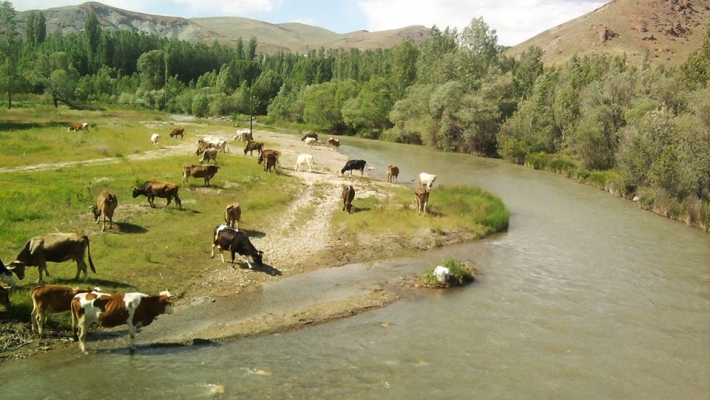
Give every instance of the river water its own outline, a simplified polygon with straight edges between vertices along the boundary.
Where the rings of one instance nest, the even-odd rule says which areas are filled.
[[[388,307],[294,332],[239,340],[223,345],[164,348],[140,348],[132,358],[125,352],[100,352],[80,357],[78,349],[0,364],[0,399],[102,399],[119,398],[192,399],[197,398],[306,399],[710,399],[710,235],[644,211],[635,204],[548,172],[534,171],[497,160],[434,152],[421,148],[344,138],[340,149],[352,158],[365,158],[374,169],[369,174],[383,180],[387,164],[397,163],[402,171],[399,181],[406,185],[421,171],[438,174],[435,186],[453,184],[477,185],[502,197],[511,212],[510,230],[479,242],[423,252],[417,256],[318,271],[277,282],[243,302],[246,308],[260,308],[280,301],[298,304],[299,298],[332,298],[343,292],[351,296],[377,280],[412,276],[446,258],[469,259],[479,266],[481,274],[475,284],[457,290],[433,290],[418,299],[402,300]],[[160,330],[160,319],[137,337]]]

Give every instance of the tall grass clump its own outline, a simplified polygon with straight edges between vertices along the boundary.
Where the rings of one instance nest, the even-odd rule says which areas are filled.
[[[444,260],[440,265],[449,269],[450,275],[445,282],[439,282],[434,273],[434,269],[437,267],[432,267],[425,272],[418,280],[419,285],[427,287],[441,287],[462,286],[473,282],[476,278],[475,270],[461,262],[450,258]]]

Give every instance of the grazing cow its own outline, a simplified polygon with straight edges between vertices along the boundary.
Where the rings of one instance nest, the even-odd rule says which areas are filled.
[[[90,243],[89,239],[86,235],[79,233],[50,233],[43,236],[36,236],[27,241],[23,248],[17,256],[15,261],[10,263],[11,268],[21,280],[24,278],[25,267],[37,266],[39,273],[38,283],[42,281],[43,277],[43,272],[50,277],[46,264],[48,261],[58,263],[73,260],[77,263],[77,273],[73,280],[78,280],[81,272],[83,272],[85,282],[88,278],[87,267],[83,257],[88,253],[89,264],[91,268],[92,272],[96,273],[95,267],[92,260],[90,252]]]
[[[214,165],[196,165],[185,164],[183,167],[183,184],[188,184],[188,177],[204,178],[204,186],[209,186],[209,182],[219,170],[219,167]]]
[[[313,159],[312,155],[308,154],[300,154],[297,159],[296,164],[294,168],[296,171],[300,171],[301,165],[305,163],[306,163],[308,167],[307,172],[311,173],[312,167],[312,159]]]
[[[220,150],[224,153],[229,151],[229,146],[227,142],[223,139],[215,137],[210,136],[206,136],[198,140],[198,147],[202,143],[210,145],[215,148]]]
[[[430,192],[425,188],[415,188],[414,190],[417,209],[418,214],[422,212],[426,215],[426,211],[429,195]]]
[[[215,165],[217,164],[216,159],[218,154],[218,150],[214,148],[208,148],[203,151],[201,156],[199,160],[200,164],[207,163],[209,164],[209,161],[212,160]]]
[[[433,174],[427,174],[429,173],[421,172],[418,178],[419,186],[420,187],[425,187],[429,191],[432,187],[434,182],[437,177],[437,175]]]
[[[356,193],[352,185],[348,186],[342,186],[342,192],[341,196],[343,200],[343,211],[347,211],[350,215],[352,208],[352,202]]]
[[[14,286],[14,281],[12,275],[12,271],[6,267],[2,261],[1,259],[0,262],[0,281],[4,282],[10,286]],[[25,276],[23,274],[23,277],[19,279],[21,279]]]
[[[172,183],[157,181],[148,181],[139,187],[133,187],[132,192],[132,197],[135,198],[141,195],[145,195],[148,199],[149,203],[152,208],[155,208],[154,199],[155,197],[166,198],[167,202],[166,207],[171,204],[172,199],[174,198],[177,205],[181,210],[181,201],[178,195],[178,187]]]
[[[233,138],[233,140],[240,140],[244,142],[252,141],[253,137],[252,132],[248,129],[239,129],[236,134]]]
[[[260,155],[263,149],[263,143],[251,140],[249,141],[248,141],[244,149],[244,155],[246,155],[248,151],[252,157],[253,155],[253,151],[255,151],[256,150]]]
[[[327,147],[329,148],[333,147],[331,148],[334,148],[337,152],[340,145],[340,143],[339,139],[329,138],[327,142]]]
[[[9,294],[8,290],[4,287],[0,285],[0,305],[1,305],[7,309],[11,306],[10,300],[9,298]]]
[[[151,142],[153,145],[154,146],[159,146],[159,142],[160,136],[158,133],[153,133],[151,136]]]
[[[238,230],[241,217],[241,208],[239,202],[234,203],[229,205],[225,208],[224,217],[227,226],[234,228]],[[236,227],[234,226],[236,222]]]
[[[304,140],[306,146],[314,147],[317,143],[317,139],[310,137],[309,137]]]
[[[313,132],[308,132],[303,136],[301,140],[304,141],[308,138],[313,138],[316,142],[318,139],[318,134]]]
[[[243,232],[229,227],[225,225],[220,225],[214,229],[213,243],[211,249],[211,258],[214,258],[214,248],[218,246],[222,260],[224,264],[224,259],[222,251],[227,250],[231,252],[231,264],[235,265],[235,253],[245,257],[249,268],[252,269],[252,265],[249,261],[249,257],[258,266],[262,265],[263,252],[256,249],[250,241],[247,235]]]
[[[68,132],[73,131],[78,131],[83,130],[87,132],[89,131],[89,124],[85,122],[81,123],[75,123],[68,128]]]
[[[257,161],[259,165],[260,164],[269,158],[269,157],[272,153],[275,157],[275,165],[278,164],[279,159],[281,154],[280,151],[276,150],[268,149],[264,149],[259,156],[259,157]],[[266,164],[265,166],[265,171],[266,169]]]
[[[397,179],[399,174],[399,169],[397,166],[393,165],[389,165],[387,168],[387,181],[391,183],[397,183]]]
[[[264,167],[264,171],[267,172],[271,171],[273,167],[273,169],[275,174],[276,170],[276,164],[278,160],[277,154],[273,153],[269,153],[266,157],[266,161]]]
[[[450,269],[446,267],[442,266],[438,266],[434,269],[433,274],[439,283],[446,283],[450,277],[451,275]]]
[[[183,138],[184,140],[184,133],[185,135],[184,128],[175,128],[171,131],[170,136],[171,137],[175,137],[180,136],[182,140]]]
[[[352,177],[352,170],[360,170],[361,172],[361,178],[364,174],[364,171],[366,163],[366,161],[364,160],[350,160],[346,162],[345,166],[341,169],[340,176],[343,176],[346,171],[350,171],[350,177]]]
[[[102,228],[102,232],[105,231],[105,224],[107,217],[110,223],[109,229],[112,227],[112,218],[115,210],[117,206],[117,199],[116,195],[112,194],[107,190],[103,190],[98,196],[96,205],[92,208],[92,212],[94,216],[96,223],[100,223],[99,222],[102,217],[103,223]]]
[[[175,304],[168,291],[164,291],[157,295],[149,295],[141,293],[109,294],[94,291],[90,292],[77,294],[71,301],[72,323],[72,332],[74,337],[78,337],[81,353],[87,353],[85,343],[86,334],[89,327],[96,324],[107,328],[128,325],[128,329],[130,341],[129,350],[132,355],[135,351],[135,336],[138,328],[148,326],[161,314],[173,314],[173,308]]]
[[[94,289],[88,288],[73,288],[64,286],[52,285],[43,285],[33,288],[30,294],[33,305],[31,316],[32,331],[37,333],[40,338],[43,334],[43,327],[47,314],[52,313],[59,313],[71,310],[71,302],[74,296],[80,293],[85,293],[90,292]]]

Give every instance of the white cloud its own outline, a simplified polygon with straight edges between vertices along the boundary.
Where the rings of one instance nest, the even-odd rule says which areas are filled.
[[[460,30],[469,25],[473,18],[482,17],[490,29],[497,30],[499,44],[506,45],[518,44],[543,31],[590,12],[608,2],[609,0],[482,0],[475,1],[465,0],[418,0],[414,3],[410,0],[367,0],[359,2],[359,6],[366,16],[369,22],[368,30],[373,31],[395,29],[412,25],[424,25],[428,27],[435,25],[440,28],[455,27]]]

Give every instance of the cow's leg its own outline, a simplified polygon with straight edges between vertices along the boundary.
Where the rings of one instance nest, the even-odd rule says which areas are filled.
[[[155,208],[154,200],[154,196],[150,195],[149,194],[148,199],[150,207]]]
[[[84,281],[85,283],[88,279],[88,275],[86,263],[84,262],[83,258],[77,260],[77,272],[75,277],[74,280],[78,280],[81,272],[83,272],[84,277]]]
[[[35,305],[32,310],[31,313],[31,328],[32,332],[40,332],[42,331],[39,328],[39,322],[40,322],[38,318],[39,311]],[[40,333],[40,337],[41,337],[41,333]]]
[[[86,333],[88,329],[86,322],[86,321],[85,317],[81,317],[78,322],[78,336],[79,346],[82,353],[87,354],[85,343]]]
[[[135,352],[135,345],[136,327],[131,324],[129,324],[129,350],[130,354],[134,354]]]

